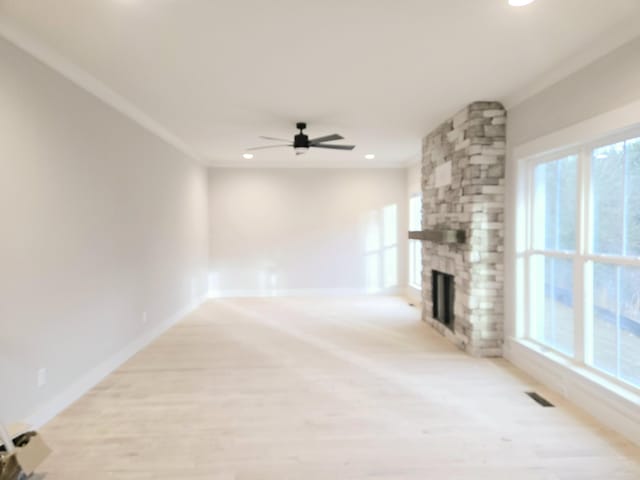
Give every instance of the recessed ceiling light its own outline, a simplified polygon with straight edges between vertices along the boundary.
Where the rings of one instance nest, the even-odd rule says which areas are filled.
[[[532,3],[536,0],[509,0],[509,5],[516,7],[526,6],[527,5]]]
[[[249,160],[249,159],[253,159],[254,157],[254,155],[250,153],[245,153],[241,156],[243,156],[243,158]]]
[[[366,154],[364,159],[371,160],[375,159],[375,155],[373,154]]]

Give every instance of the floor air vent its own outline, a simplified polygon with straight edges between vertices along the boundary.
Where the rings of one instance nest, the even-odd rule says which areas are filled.
[[[537,393],[535,392],[525,392],[526,394],[527,395],[540,405],[544,407],[554,407],[554,405],[546,399]]]

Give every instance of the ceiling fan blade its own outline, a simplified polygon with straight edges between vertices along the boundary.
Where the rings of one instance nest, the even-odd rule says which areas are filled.
[[[259,136],[259,138],[270,140],[279,141],[288,142],[292,141],[289,139],[285,139],[273,137],[265,136]]]
[[[294,146],[291,144],[278,144],[280,145],[275,145],[263,146],[253,147],[245,149],[245,150],[249,151],[267,149],[272,148],[289,147]]]
[[[323,137],[319,137],[314,139],[312,139],[308,142],[312,145],[324,142],[332,141],[337,140],[343,140],[341,139],[345,138],[338,134],[331,134],[333,135],[328,135]]]
[[[353,150],[355,147],[355,145],[346,145],[324,144],[312,144],[311,147],[316,148],[336,149],[339,150]]]

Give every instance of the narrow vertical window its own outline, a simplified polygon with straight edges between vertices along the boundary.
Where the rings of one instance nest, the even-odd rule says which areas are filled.
[[[572,155],[537,165],[534,170],[534,189],[532,220],[533,246],[536,254],[530,258],[531,286],[531,317],[533,338],[542,343],[568,355],[574,355],[574,283],[573,279],[574,263],[574,256],[577,246],[577,172],[578,156]]]
[[[633,138],[595,148],[591,153],[591,179],[590,232],[593,239],[590,255],[593,270],[592,295],[585,298],[586,306],[591,314],[592,341],[589,347],[592,366],[624,381],[640,387],[640,138]]]
[[[422,243],[418,240],[409,240],[409,285],[417,289],[421,289],[422,283]],[[418,231],[422,229],[422,197],[419,195],[415,195],[410,198],[409,211],[409,229],[412,231]]]

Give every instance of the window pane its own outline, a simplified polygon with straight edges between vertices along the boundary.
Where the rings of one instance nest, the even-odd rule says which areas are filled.
[[[535,238],[534,243],[535,248],[544,249],[555,249],[557,235],[556,222],[557,217],[556,213],[557,201],[556,195],[557,191],[557,162],[553,162],[545,164],[538,165],[535,170],[535,192],[534,215],[534,222],[533,229]]]
[[[627,176],[627,192],[626,196],[625,209],[627,232],[627,237],[626,254],[630,256],[640,257],[640,138],[636,138],[626,142],[626,154]]]
[[[535,256],[532,260],[532,317],[534,329],[534,338],[539,341],[568,355],[572,355],[574,351],[573,272],[573,264],[572,260],[540,256]]]
[[[593,366],[640,387],[640,268],[616,266],[608,264],[596,263],[594,267],[593,324]]]
[[[576,245],[576,211],[577,189],[577,156],[570,156],[554,161],[538,165],[535,170],[534,180],[535,184],[534,213],[534,223],[533,227],[535,248],[551,250],[575,251]]]
[[[617,352],[618,348],[617,335],[617,297],[618,293],[617,284],[617,268],[612,265],[606,265],[595,263],[593,279],[594,286],[593,293],[593,360],[594,366],[613,375],[617,375]]]
[[[422,274],[421,252],[422,246],[420,241],[416,240],[410,240],[410,285],[419,288],[421,287],[422,282],[421,278]]]
[[[636,385],[640,387],[640,268],[626,267],[620,267],[621,273],[620,318],[620,378]]]
[[[413,196],[410,200],[410,224],[409,229],[412,231],[421,231],[421,219],[422,201],[421,196]]]
[[[410,240],[409,245],[409,267],[410,273],[409,284],[420,289],[422,283],[421,276],[422,272],[421,251],[422,246],[420,241],[416,240]],[[410,198],[409,211],[409,229],[412,231],[418,231],[422,229],[422,197],[419,195],[415,195]]]
[[[593,212],[594,229],[593,234],[593,248],[595,253],[604,254],[614,254],[619,255],[623,254],[624,196],[624,141],[614,144],[602,147],[593,151],[592,160],[592,178]]]

